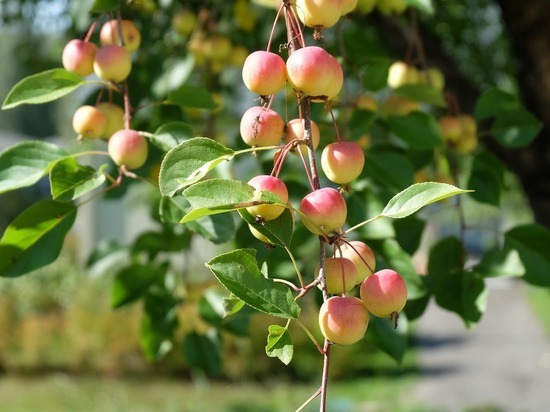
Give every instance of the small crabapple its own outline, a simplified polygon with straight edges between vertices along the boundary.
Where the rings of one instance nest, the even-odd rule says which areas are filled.
[[[357,342],[364,337],[369,321],[369,315],[363,303],[359,298],[351,297],[333,296],[326,300],[322,305],[319,312],[319,324],[321,331],[325,338],[334,343],[344,345],[349,345]]]
[[[345,184],[349,183],[358,177],[362,172],[365,160],[363,149],[358,143],[349,141],[333,142],[323,148],[321,159],[321,166],[327,178],[333,182],[339,184]]]
[[[327,28],[332,26],[338,22],[342,13],[342,0],[296,0],[296,13],[301,21],[308,27],[320,27]]]
[[[351,12],[357,7],[358,1],[359,0],[342,0],[341,5],[341,15],[343,16],[350,13]]]
[[[305,135],[304,119],[300,119],[296,118],[291,120],[286,123],[285,130],[283,137],[283,142],[286,144],[294,140],[303,140]],[[312,146],[314,150],[318,147],[320,140],[320,132],[318,127],[316,123],[311,120],[311,134]],[[298,149],[303,155],[307,155],[307,149],[305,145],[301,144],[291,151],[296,152]]]
[[[287,77],[290,83],[294,89],[303,93],[307,96],[321,96],[326,95],[326,92],[334,78],[335,69],[333,57],[323,48],[316,46],[307,46],[294,51],[288,58],[286,63]]]
[[[370,275],[361,283],[360,290],[361,299],[369,312],[378,317],[390,317],[394,318],[405,307],[407,296],[407,290],[406,285],[402,277],[396,271],[389,269],[384,269]]]
[[[388,73],[387,84],[392,88],[397,88],[406,85],[415,84],[419,83],[420,78],[419,72],[417,68],[409,65],[404,62],[400,61],[396,61],[389,67]]]
[[[248,184],[254,187],[254,200],[261,200],[263,190],[273,193],[280,199],[281,203],[286,204],[288,201],[288,192],[285,183],[280,179],[274,176],[268,175],[258,175],[249,180]],[[260,217],[265,221],[273,220],[280,216],[285,211],[285,206],[269,204],[261,204],[245,208],[252,215],[256,217]]]
[[[119,106],[113,103],[109,102],[103,102],[96,104],[96,107],[105,115],[106,119],[106,124],[103,132],[101,136],[104,139],[108,139],[116,132],[124,128],[124,122],[125,114],[123,109]]]
[[[375,256],[372,250],[368,245],[361,241],[355,240],[343,243],[337,251],[336,256],[344,257],[353,262],[356,268],[357,276],[356,284],[360,283],[365,279],[372,274],[376,266],[376,261]]]
[[[112,45],[112,44],[122,46],[129,53],[135,52],[139,47],[141,43],[141,33],[134,23],[130,20],[111,19],[104,23],[99,34],[101,46]],[[120,36],[121,31],[122,33],[122,41],[121,43]]]
[[[76,110],[72,119],[72,125],[74,130],[79,136],[79,138],[95,139],[100,137],[103,135],[107,122],[105,114],[95,107],[90,105],[83,105]]]
[[[197,17],[195,13],[189,10],[178,10],[173,16],[171,22],[171,27],[179,34],[184,35],[188,35],[192,32],[195,27],[197,23]]]
[[[347,208],[345,200],[341,193],[337,189],[326,187],[314,191],[308,194],[302,199],[299,209],[303,216],[302,220],[306,228],[313,233],[317,235],[329,235],[333,232],[341,228],[345,222],[347,217]]]
[[[129,54],[123,47],[113,44],[99,47],[93,65],[94,71],[99,78],[117,83],[124,81],[130,73],[132,68],[132,62]]]
[[[108,142],[108,153],[116,165],[120,166],[124,166],[128,169],[136,169],[142,166],[146,162],[148,154],[148,147],[146,139],[137,131],[130,129],[124,129],[116,132],[111,136]]]
[[[455,116],[442,116],[438,121],[441,136],[443,140],[452,143],[456,142],[462,134],[462,126],[459,119]]]
[[[327,293],[332,294],[341,294],[350,291],[357,283],[357,272],[355,264],[350,259],[343,257],[334,257],[330,258],[326,258],[324,264],[324,274],[326,283]],[[318,277],[320,270],[320,266],[318,263],[315,269],[315,277]]]
[[[66,44],[62,53],[62,63],[64,68],[80,76],[87,76],[93,73],[93,62],[98,49],[96,45],[93,43],[77,39],[73,39]]]
[[[274,94],[283,88],[286,82],[286,66],[282,57],[274,53],[260,50],[252,53],[245,60],[242,71],[242,77],[246,87],[254,93],[265,96]]]
[[[280,141],[283,135],[284,121],[280,115],[273,110],[259,106],[255,106],[248,109],[242,116],[240,124],[240,131],[243,141],[249,145],[254,147],[256,146],[261,147],[277,145]]]

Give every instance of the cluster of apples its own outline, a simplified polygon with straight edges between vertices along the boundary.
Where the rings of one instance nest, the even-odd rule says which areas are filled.
[[[102,25],[99,35],[100,47],[87,39],[72,39],[64,47],[61,58],[64,69],[83,77],[95,74],[98,78],[111,83],[120,83],[126,80],[132,69],[132,55],[139,47],[141,43],[141,33],[132,21],[121,19],[110,19]],[[125,128],[125,111],[119,106],[111,102],[100,102],[95,105],[83,105],[76,110],[73,116],[72,123],[74,131],[78,134],[78,139],[103,139],[108,140],[108,151],[112,159],[117,165],[132,169],[138,168],[145,163],[148,153],[148,146],[145,138],[137,131]]]
[[[425,84],[429,84],[438,90],[443,90],[445,83],[444,77],[441,71],[435,67],[431,67],[424,69],[418,69],[416,66],[408,64],[402,61],[395,61],[389,68],[388,73],[387,84],[392,88],[398,88],[406,85]]]
[[[393,270],[382,270],[374,273],[375,257],[369,246],[360,241],[345,241],[341,239],[342,228],[348,218],[346,201],[340,190],[332,187],[322,187],[307,194],[302,198],[297,211],[305,228],[314,234],[323,238],[336,247],[335,256],[325,259],[324,271],[327,292],[330,296],[321,307],[319,314],[319,323],[323,335],[335,344],[353,344],[363,337],[367,328],[370,313],[376,316],[396,318],[406,303],[406,286],[401,276]],[[286,61],[278,54],[267,51],[256,51],[250,54],[245,61],[242,71],[243,82],[249,90],[261,96],[263,102],[271,102],[274,95],[284,88],[288,82],[300,98],[308,98],[314,102],[323,102],[332,99],[339,93],[343,83],[343,71],[338,61],[321,47],[305,46],[292,52]],[[306,119],[298,118],[285,122],[281,115],[267,105],[250,107],[242,116],[240,130],[243,141],[253,147],[276,146],[283,142],[281,151],[294,150],[301,155],[305,155]],[[361,174],[365,161],[363,149],[357,142],[339,141],[328,144],[322,151],[321,166],[327,179],[340,185],[347,185]],[[273,175],[258,175],[249,180],[248,184],[254,188],[254,200],[260,200],[264,192],[272,193],[280,200],[279,204],[259,203],[246,208],[259,224],[276,219],[288,208],[294,213],[294,208],[289,203],[289,193],[284,181]],[[319,129],[315,122],[309,119],[311,127],[311,144],[314,149],[319,145]],[[255,229],[254,225],[249,225],[252,234],[266,243],[271,243],[267,237]],[[360,289],[360,298],[346,295],[357,285]]]
[[[476,149],[478,145],[477,128],[477,124],[474,117],[468,114],[455,115],[457,116],[449,115],[441,117],[438,121],[442,138],[447,143],[449,147],[457,153],[464,154],[472,153]]]

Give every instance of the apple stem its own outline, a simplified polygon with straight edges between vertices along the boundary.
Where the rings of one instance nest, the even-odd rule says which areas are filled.
[[[374,268],[371,267],[366,261],[352,244],[346,240],[342,238],[341,241],[345,243],[353,250],[363,263],[364,263],[371,273],[374,273]],[[342,253],[339,246],[338,247],[339,252],[340,250],[340,255],[342,255]]]
[[[90,26],[84,39],[84,42],[89,42],[90,39],[93,33],[98,22],[97,18]]]
[[[336,137],[339,144],[341,142],[341,138],[339,133],[339,129],[330,103],[327,99],[325,102],[325,105],[330,114],[333,124],[335,131]]]
[[[123,89],[124,111],[124,125],[127,130],[131,128],[131,107],[127,82],[125,81],[123,84]]]
[[[273,24],[269,39],[268,38],[268,42],[266,50],[267,51],[269,52],[271,48],[271,44],[274,36],[274,33],[276,25],[281,13],[285,6],[285,2],[282,2],[278,10],[275,18]]]

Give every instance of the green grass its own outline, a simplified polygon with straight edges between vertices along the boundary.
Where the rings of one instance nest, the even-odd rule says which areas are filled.
[[[296,410],[317,388],[315,384],[304,384],[277,382],[263,385],[255,383],[226,384],[222,383],[196,383],[164,379],[107,379],[88,377],[74,377],[62,374],[56,374],[33,378],[8,376],[0,379],[0,398],[3,412],[166,412],[286,412]],[[350,382],[334,382],[329,385],[329,402],[328,409],[332,412],[354,412],[367,411],[390,412],[421,410],[415,409],[405,402],[407,391],[414,379],[414,377],[403,377],[360,379]],[[318,410],[319,404],[317,399],[304,410],[309,412]]]

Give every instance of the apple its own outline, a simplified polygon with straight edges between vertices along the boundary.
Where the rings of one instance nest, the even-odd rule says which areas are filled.
[[[255,147],[261,147],[277,145],[283,137],[284,122],[281,116],[273,110],[265,108],[261,106],[255,106],[248,109],[242,116],[240,124],[240,131],[243,141],[249,145]]]
[[[459,140],[455,142],[452,146],[455,152],[462,154],[468,154],[474,152],[478,145],[478,139],[476,133],[467,132],[463,132],[463,133]]]
[[[389,68],[388,73],[387,84],[392,88],[397,88],[406,85],[418,84],[420,80],[420,76],[419,72],[417,68],[409,65],[404,62],[400,61],[395,61]]]
[[[360,95],[354,99],[354,104],[356,108],[363,110],[367,110],[372,112],[376,112],[378,109],[378,104],[376,99],[372,96],[366,94],[362,94]]]
[[[441,135],[444,141],[454,143],[459,140],[462,134],[462,126],[460,121],[458,117],[447,115],[449,116],[444,116],[439,119],[438,123]]]
[[[203,44],[203,49],[205,57],[210,60],[214,62],[222,62],[228,59],[231,53],[232,47],[232,43],[230,39],[226,36],[220,35],[215,35],[204,39]]]
[[[389,116],[404,116],[410,114],[411,112],[420,110],[420,103],[415,101],[410,100],[400,96],[392,94],[384,101],[382,105],[380,110],[380,114],[384,117]]]
[[[195,27],[197,23],[197,17],[195,13],[189,10],[178,10],[173,16],[171,22],[171,26],[173,30],[182,35],[188,35],[192,32]]]
[[[286,66],[282,57],[274,53],[266,51],[255,51],[248,56],[244,63],[242,71],[242,78],[247,88],[253,92],[262,96],[275,94],[284,87],[286,80]]]
[[[74,131],[78,134],[80,138],[96,139],[103,135],[107,121],[106,117],[100,110],[93,106],[89,105],[83,105],[76,110],[72,119],[72,124]]]
[[[354,240],[347,243],[343,243],[337,251],[335,256],[340,256],[348,259],[353,262],[356,268],[357,275],[356,284],[362,283],[366,278],[372,274],[376,266],[376,261],[375,256],[371,248],[362,241]]]
[[[343,70],[340,64],[334,56],[330,56],[333,69],[332,79],[324,92],[325,99],[312,99],[316,102],[321,102],[326,100],[326,99],[330,100],[334,99],[340,92],[342,88],[344,80]]]
[[[440,91],[444,90],[445,80],[444,75],[439,69],[435,68],[428,68],[427,70],[423,70],[419,71],[419,74],[421,83],[428,84]]]
[[[286,204],[288,201],[288,192],[285,183],[280,179],[274,176],[268,175],[258,175],[249,180],[248,184],[255,188],[253,200],[261,200],[262,192],[265,191],[273,193],[280,199],[281,203]],[[273,220],[280,216],[285,211],[285,206],[269,204],[261,204],[245,208],[249,213],[255,217],[259,217],[265,221]]]
[[[326,283],[327,293],[332,294],[341,294],[350,291],[357,283],[357,272],[355,264],[350,259],[343,257],[334,257],[330,258],[326,258],[324,265],[324,274]],[[319,277],[320,265],[318,264],[315,269],[315,277]]]
[[[337,189],[326,187],[314,191],[306,195],[302,200],[299,207],[302,217],[303,223],[308,230],[317,235],[329,235],[333,232],[341,228],[345,222],[347,217],[347,208],[345,200],[341,193]]]
[[[327,178],[333,182],[339,184],[345,184],[349,183],[358,177],[362,172],[365,160],[363,149],[358,143],[349,141],[333,142],[323,148],[321,159],[321,166]]]
[[[96,45],[93,43],[77,39],[73,39],[66,44],[62,53],[62,63],[64,68],[80,76],[87,76],[93,73],[93,62],[98,49]]]
[[[96,108],[100,110],[106,117],[106,124],[103,132],[101,137],[105,139],[109,139],[113,134],[119,130],[124,129],[124,124],[125,114],[123,109],[119,106],[113,103],[109,102],[103,102],[96,104]]]
[[[327,28],[332,26],[338,22],[342,13],[342,0],[296,0],[296,13],[301,21],[308,27],[320,27]]]
[[[99,36],[101,45],[103,46],[110,45],[115,45],[122,46],[129,53],[135,52],[139,47],[141,43],[141,35],[139,30],[131,20],[120,19],[111,19],[104,23],[100,30]],[[122,43],[120,37],[120,33],[122,33]]]
[[[116,165],[125,167],[130,170],[139,168],[146,162],[148,154],[148,147],[146,139],[137,131],[130,129],[124,129],[116,132],[111,136],[108,142],[108,153]]]
[[[356,9],[358,2],[358,0],[342,0],[341,5],[341,15],[343,16],[351,12]]]
[[[306,46],[295,51],[289,56],[286,63],[287,77],[293,88],[307,96],[324,96],[332,82],[335,74],[334,58],[322,48],[317,46]]]
[[[333,296],[326,300],[322,305],[319,312],[319,324],[321,331],[325,338],[334,343],[344,345],[349,345],[357,342],[364,337],[369,321],[369,315],[362,301],[355,297],[349,297]]]
[[[285,130],[283,136],[283,142],[287,144],[295,140],[303,140],[305,135],[305,130],[304,119],[300,119],[296,118],[291,120],[287,122],[285,126]],[[320,132],[318,127],[315,122],[311,120],[311,134],[312,146],[314,150],[318,147],[320,140]],[[296,151],[299,150],[303,155],[307,155],[307,146],[301,144],[296,147],[296,149],[292,149],[292,152],[297,153]]]
[[[407,290],[406,285],[402,277],[396,271],[389,269],[384,269],[370,275],[361,283],[360,290],[361,299],[369,312],[378,317],[390,317],[394,318],[405,306],[407,297]]]
[[[130,73],[132,68],[132,63],[130,55],[123,47],[113,44],[100,47],[95,57],[93,65],[94,71],[99,78],[117,83],[124,81]]]

